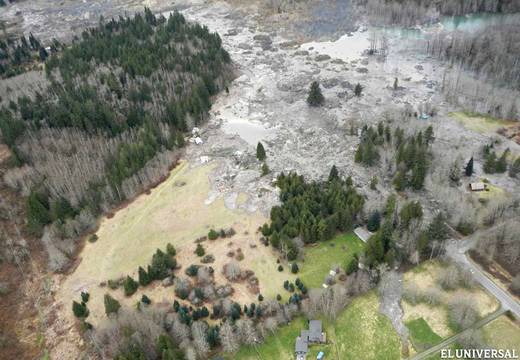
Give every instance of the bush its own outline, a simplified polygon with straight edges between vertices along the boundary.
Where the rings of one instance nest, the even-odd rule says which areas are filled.
[[[196,276],[198,272],[199,266],[192,264],[185,270],[186,275],[191,276]]]
[[[197,256],[201,257],[205,255],[205,251],[202,245],[199,243],[196,248],[195,252]]]
[[[112,313],[117,313],[121,306],[118,301],[113,298],[108,294],[104,294],[104,300],[105,312],[107,316]]]
[[[224,229],[221,229],[220,232],[220,237],[224,238],[226,237],[226,233]]]
[[[276,297],[277,301],[281,301],[282,297],[280,294],[279,295],[278,293]]]
[[[403,296],[407,301],[413,305],[417,304],[420,300],[421,296],[418,288],[416,284],[412,283],[408,284],[406,284],[403,288]]]
[[[84,333],[93,328],[92,324],[89,323],[84,321],[84,322],[81,323],[80,328],[81,332]]]
[[[132,277],[128,276],[127,277],[126,279],[125,279],[123,284],[125,296],[130,296],[134,294],[137,290],[139,286],[139,283],[135,281]]]
[[[87,318],[89,314],[89,312],[84,302],[80,303],[73,301],[72,305],[72,309],[74,314],[77,318]]]
[[[217,232],[213,229],[211,229],[208,234],[208,239],[211,240],[215,240],[219,237],[218,236]]]
[[[141,303],[142,302],[148,305],[151,304],[151,300],[144,294],[143,294],[141,299]]]
[[[290,283],[289,285],[289,289],[288,289],[290,293],[294,292],[295,288],[293,283]]]
[[[89,237],[88,241],[92,243],[96,242],[99,239],[97,234],[93,234]]]
[[[258,301],[262,302],[264,299],[263,295],[261,294],[259,294],[258,297]]]
[[[108,285],[110,289],[114,290],[118,288],[119,286],[118,282],[115,281],[110,279],[109,281],[108,279]]]
[[[349,275],[357,271],[359,266],[359,261],[357,257],[357,255],[355,255],[347,264],[345,267],[345,271],[347,275]]]
[[[289,281],[287,280],[285,280],[283,284],[284,289],[288,290],[289,285]]]
[[[281,272],[283,271],[283,266],[281,265],[278,266],[278,271]]]

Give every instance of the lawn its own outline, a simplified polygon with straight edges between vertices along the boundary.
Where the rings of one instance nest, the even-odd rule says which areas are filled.
[[[333,323],[322,317],[324,331],[327,333],[328,345],[312,345],[309,349],[308,359],[315,359],[319,351],[324,351],[325,359],[358,360],[371,360],[375,359],[382,360],[396,360],[400,358],[401,343],[399,337],[386,317],[378,313],[379,299],[375,291],[354,300],[339,316]],[[274,360],[294,358],[294,342],[302,329],[307,329],[307,319],[300,317],[287,326],[280,329],[274,334],[267,337],[264,344],[256,346],[242,346],[236,355],[225,357],[229,359],[246,360],[253,359]]]
[[[419,318],[405,323],[410,332],[410,336],[414,347],[417,352],[420,352],[425,350],[436,344],[443,339],[433,331],[425,320],[421,317]]]
[[[305,249],[304,262],[298,262],[300,268],[299,277],[309,289],[314,288],[321,288],[325,277],[329,271],[338,267],[343,268],[346,261],[351,259],[355,253],[360,254],[363,248],[364,243],[352,232],[348,233],[342,234],[329,241],[321,242],[315,247],[308,247]]]
[[[498,349],[515,349],[517,354],[520,354],[520,328],[518,324],[511,321],[506,315],[503,315],[483,327],[482,330],[483,335],[487,343]]]
[[[514,122],[508,121],[479,114],[472,114],[462,111],[458,112],[452,113],[449,116],[459,121],[464,125],[471,130],[483,133],[494,133],[499,129],[505,127],[511,126],[516,124]]]

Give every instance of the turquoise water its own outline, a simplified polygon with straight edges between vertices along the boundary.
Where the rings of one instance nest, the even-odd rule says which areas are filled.
[[[443,18],[440,23],[442,24],[445,29],[450,30],[472,31],[481,29],[492,25],[513,23],[520,24],[520,13],[514,14],[476,14],[464,16],[456,16]]]

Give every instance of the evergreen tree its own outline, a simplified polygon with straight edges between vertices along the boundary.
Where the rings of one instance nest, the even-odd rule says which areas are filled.
[[[148,275],[146,271],[140,266],[138,269],[138,280],[140,285],[143,286],[147,286],[150,282],[149,276]]]
[[[127,276],[123,283],[124,290],[125,296],[130,296],[134,294],[137,290],[139,285],[139,283],[135,281],[132,277],[128,276]]]
[[[144,294],[143,293],[141,300],[141,302],[148,305],[151,304],[151,300]]]
[[[170,256],[175,256],[176,254],[176,250],[174,246],[170,243],[168,243],[166,247],[166,250],[167,254],[172,255]]]
[[[381,219],[380,214],[378,210],[376,210],[372,212],[368,220],[367,225],[367,229],[372,232],[374,232],[378,230],[380,226],[380,221]]]
[[[354,254],[354,257],[348,261],[345,267],[345,271],[347,275],[349,275],[357,271],[359,266],[359,260],[357,254]]]
[[[335,165],[333,165],[330,171],[328,179],[329,182],[339,179],[339,174],[337,169]]]
[[[512,163],[509,168],[509,176],[515,179],[520,172],[520,157],[517,157]]]
[[[362,93],[363,89],[363,86],[359,83],[357,83],[355,87],[354,92],[355,96],[360,97]]]
[[[324,101],[324,97],[322,93],[318,82],[314,81],[311,84],[307,99],[307,101],[308,105],[313,106],[318,106],[322,105]]]
[[[393,89],[396,90],[398,89],[398,78],[396,77],[393,84]]]
[[[473,174],[473,161],[474,163],[473,157],[471,157],[467,164],[465,168],[465,175],[469,177],[470,176]]]
[[[298,265],[297,265],[295,261],[293,264],[292,262],[291,268],[291,272],[294,274],[298,273],[299,269]]]
[[[505,150],[500,157],[496,162],[495,167],[495,171],[498,173],[504,173],[507,169],[507,157],[510,151],[509,148]]]
[[[89,299],[90,296],[88,292],[81,292],[81,296],[82,300],[83,303],[87,303]]]
[[[205,253],[205,251],[202,245],[199,242],[199,245],[198,243],[195,251],[196,255],[200,257],[204,255]]]
[[[216,240],[218,237],[218,233],[213,229],[211,229],[208,234],[209,241],[210,240]]]
[[[261,175],[262,177],[266,175],[270,172],[268,167],[266,163],[264,162],[262,166],[262,170]]]
[[[497,163],[496,155],[494,152],[490,152],[490,153],[487,157],[485,162],[483,166],[483,169],[485,173],[495,173],[496,171],[496,161]]]
[[[113,298],[108,294],[104,294],[104,300],[105,312],[107,316],[112,313],[116,313],[116,315],[118,311],[121,306],[118,301]]]
[[[257,147],[256,154],[257,158],[261,161],[265,160],[266,156],[265,150],[261,142],[258,142]]]
[[[447,239],[449,235],[449,229],[446,224],[444,218],[440,212],[438,215],[436,215],[428,227],[427,232],[427,236],[428,240],[432,241],[434,240],[439,241],[443,241]]]
[[[72,305],[72,309],[74,314],[77,318],[87,318],[89,314],[89,312],[86,306],[85,302],[77,303],[79,302],[73,301]]]

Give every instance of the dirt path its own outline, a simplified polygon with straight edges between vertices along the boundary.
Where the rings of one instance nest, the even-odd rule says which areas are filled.
[[[391,322],[393,327],[401,338],[401,342],[404,347],[408,341],[409,331],[402,321],[404,313],[400,305],[403,289],[402,283],[403,279],[403,275],[393,271],[388,271],[383,276],[380,283],[380,299],[379,312],[387,317]]]

